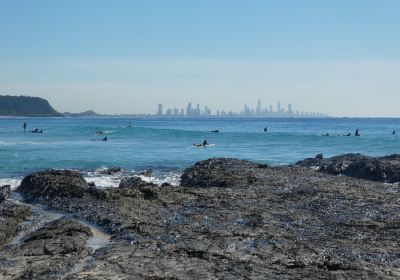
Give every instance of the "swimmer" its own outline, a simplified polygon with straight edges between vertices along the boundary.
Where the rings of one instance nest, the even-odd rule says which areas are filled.
[[[355,136],[360,136],[359,131],[359,129],[356,129],[355,134]]]

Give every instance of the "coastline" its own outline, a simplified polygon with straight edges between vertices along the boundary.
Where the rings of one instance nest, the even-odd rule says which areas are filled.
[[[280,166],[253,163],[245,160],[216,158],[198,162],[184,171],[179,185],[158,184],[146,179],[152,176],[150,172],[121,180],[119,187],[97,188],[76,171],[44,171],[27,176],[17,190],[23,197],[24,206],[9,198],[0,202],[0,214],[4,221],[0,223],[0,233],[4,236],[0,256],[0,274],[5,280],[29,276],[33,279],[120,279],[166,277],[179,279],[218,278],[280,278],[295,279],[311,277],[315,279],[356,278],[364,277],[386,279],[393,279],[400,276],[397,267],[400,260],[396,252],[400,249],[397,240],[400,217],[398,209],[400,160],[398,155],[376,158],[359,155],[343,155],[327,159],[319,157],[303,160],[296,165]],[[25,236],[21,225],[29,219],[34,205],[62,214],[63,218],[55,220]],[[98,226],[111,239],[95,251],[87,245],[93,233],[83,222]],[[8,244],[18,233],[24,236],[15,244]],[[42,244],[52,244],[46,251]]]

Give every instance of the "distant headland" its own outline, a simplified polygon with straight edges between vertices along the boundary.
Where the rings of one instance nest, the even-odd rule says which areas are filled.
[[[16,96],[0,95],[0,116],[25,117],[62,117],[63,115],[55,110],[49,103],[47,100],[38,97],[22,96]]]

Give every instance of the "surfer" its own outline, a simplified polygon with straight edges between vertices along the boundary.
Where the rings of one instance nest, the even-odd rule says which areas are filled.
[[[33,133],[43,133],[43,130],[39,130],[37,127],[36,129],[31,131]]]
[[[105,137],[101,140],[104,141],[108,141],[108,137]]]
[[[347,136],[347,137],[351,136],[351,133],[349,133],[345,135],[342,136]]]
[[[26,133],[27,124],[25,121],[23,125],[24,133]]]
[[[131,128],[132,128],[132,123],[130,121],[128,127]]]
[[[355,134],[355,136],[360,136],[359,131],[359,129],[356,129]]]
[[[265,127],[264,130],[264,132],[268,132],[268,127]]]
[[[104,134],[104,132],[99,130],[97,130],[96,133],[96,135],[100,135]]]
[[[394,136],[396,133],[396,131],[394,129],[392,133]]]
[[[215,133],[219,133],[219,130],[212,130],[209,132]]]
[[[203,147],[210,146],[210,145],[207,140],[204,140],[203,143],[199,144],[193,144],[193,146],[199,147]]]

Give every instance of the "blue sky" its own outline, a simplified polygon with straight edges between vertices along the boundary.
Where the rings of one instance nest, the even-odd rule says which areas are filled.
[[[106,113],[135,113],[154,112],[159,101],[167,106],[183,107],[187,101],[205,104],[215,109],[241,109],[243,104],[253,105],[259,97],[266,104],[280,102],[292,102],[297,109],[325,112],[335,116],[399,116],[400,92],[400,16],[400,1],[379,0],[375,1],[343,1],[235,0],[170,1],[74,0],[56,1],[0,0],[0,93],[45,96],[59,111],[79,111],[90,109]]]

